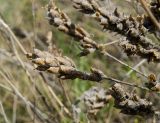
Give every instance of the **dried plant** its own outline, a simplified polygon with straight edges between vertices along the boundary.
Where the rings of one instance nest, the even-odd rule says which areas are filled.
[[[34,49],[34,53],[28,53],[26,54],[29,59],[35,64],[35,68],[40,71],[44,71],[57,75],[58,78],[63,79],[74,79],[78,78],[84,80],[88,80],[96,82],[100,82],[103,80],[108,80],[112,82],[120,83],[126,85],[139,88],[146,90],[150,89],[153,90],[150,88],[147,89],[147,88],[139,86],[140,85],[133,84],[119,80],[115,79],[116,78],[109,77],[102,72],[101,70],[94,68],[92,68],[90,69],[91,73],[83,72],[77,69],[75,66],[74,62],[69,58],[65,56],[61,56],[59,53],[57,56],[53,56],[56,55],[46,51],[41,51],[37,49]]]
[[[57,48],[56,42],[52,39],[54,34],[51,30],[44,34],[40,33],[35,29],[30,32],[17,27],[11,29],[1,17],[0,20],[0,30],[2,34],[2,39],[9,42],[11,46],[9,51],[4,48],[0,48],[0,63],[2,70],[0,70],[0,75],[3,79],[2,83],[0,83],[0,87],[15,96],[13,107],[13,123],[16,123],[16,118],[15,113],[17,109],[17,105],[21,105],[16,101],[21,101],[23,105],[27,107],[27,115],[37,123],[42,122],[42,123],[63,122],[66,120],[70,122],[80,123],[84,113],[87,121],[99,122],[98,115],[102,121],[110,122],[118,119],[118,123],[125,115],[126,117],[133,116],[140,116],[158,123],[160,120],[160,111],[157,102],[159,101],[160,85],[159,78],[155,76],[155,69],[152,75],[149,72],[137,70],[137,67],[141,66],[145,61],[152,62],[159,69],[158,63],[160,63],[160,45],[153,40],[148,34],[156,34],[154,36],[157,41],[159,40],[160,14],[160,0],[153,0],[148,4],[143,0],[139,0],[139,2],[144,9],[145,15],[138,15],[135,17],[131,15],[126,15],[117,8],[112,12],[101,5],[101,1],[95,0],[72,0],[73,7],[83,14],[86,14],[94,18],[104,29],[100,32],[107,36],[104,31],[112,32],[119,35],[121,39],[107,43],[99,43],[92,35],[89,31],[78,24],[74,23],[68,15],[58,7],[54,1],[50,0],[48,5],[46,6],[48,26],[54,27],[65,34],[68,35],[76,41],[81,48],[81,53],[75,58],[79,59],[79,57],[84,56],[84,59],[91,54],[95,53],[99,61],[104,61],[103,57],[107,56],[117,62],[131,70],[124,76],[122,74],[116,73],[111,77],[113,71],[108,68],[101,70],[101,68],[89,66],[87,67],[91,70],[88,71],[75,64],[77,62]],[[112,44],[116,44],[118,41],[118,46],[129,56],[135,55],[135,58],[144,59],[133,67],[124,62],[110,54],[108,50]],[[67,86],[72,86],[77,81],[80,83],[79,89],[84,84],[94,84],[94,86],[88,88],[85,91],[76,95],[71,90],[73,89]],[[0,100],[0,110],[5,122],[10,123],[10,118],[5,109],[5,105],[3,105],[3,100]],[[107,106],[111,106],[117,113],[126,114],[121,117],[110,113],[114,112],[109,109],[106,115],[102,118],[100,113],[103,113],[102,109],[106,109]],[[23,73],[13,73],[8,71],[5,66],[10,66],[8,65],[13,64],[18,72],[17,68],[23,70],[24,78],[20,76]],[[36,7],[33,0],[32,11],[34,29],[36,24],[35,15]],[[28,46],[22,45],[22,41],[30,42],[30,44],[35,43],[30,51],[28,50]],[[139,79],[130,79],[129,76],[133,71],[139,74]],[[22,84],[15,80],[19,78],[28,82]],[[23,94],[24,89],[23,87],[27,88],[27,95]],[[112,62],[108,58],[107,64],[112,66]],[[32,94],[30,98],[29,88]],[[113,120],[109,119],[113,115]],[[130,60],[134,61],[132,56]],[[69,2],[63,1],[65,4]],[[18,75],[15,78],[14,74]],[[109,118],[106,121],[105,117]],[[147,62],[145,67],[148,65]],[[28,60],[32,62],[31,64]],[[113,67],[112,69],[117,69]]]
[[[52,54],[51,54],[47,52],[43,52],[37,49],[34,49],[34,53],[32,54],[27,53],[27,57],[31,59],[33,63],[35,63],[37,65],[36,69],[40,71],[47,71],[54,74],[57,74],[59,78],[64,79],[72,79],[79,78],[85,80],[95,81],[97,82],[102,80],[105,76],[102,72],[93,68],[92,67],[90,75],[89,73],[82,72],[76,69],[76,68],[72,60],[65,56],[66,57],[61,56],[57,56],[57,57]]]
[[[115,107],[120,108],[122,113],[133,115],[152,116],[151,117],[153,116],[155,112],[153,108],[152,103],[144,99],[142,99],[135,94],[133,93],[130,94],[125,91],[122,87],[122,86],[118,84],[114,84],[116,85],[113,85],[110,91],[111,95],[115,98]]]
[[[92,52],[97,49],[99,48],[99,46],[96,42],[92,40],[90,34],[87,32],[81,27],[72,23],[70,19],[66,14],[56,7],[54,3],[50,2],[50,4],[48,6],[48,13],[49,23],[52,25],[56,26],[58,29],[58,30],[62,31],[67,34],[68,34],[73,37],[80,42],[81,45],[84,49],[81,54],[82,55],[86,55],[91,52]]]
[[[75,0],[74,3],[74,7],[80,11],[86,14],[89,14],[95,16],[96,20],[98,20],[103,27],[103,29],[109,30],[115,32],[125,37],[121,39],[120,45],[124,50],[127,54],[128,55],[135,55],[135,54],[142,57],[142,58],[146,58],[149,61],[159,62],[160,58],[160,53],[159,55],[160,48],[159,46],[153,43],[150,39],[146,37],[147,29],[144,27],[142,22],[140,21],[143,19],[139,18],[135,18],[131,16],[125,16],[116,9],[115,10],[113,13],[108,12],[108,11],[101,7],[93,0],[84,0],[86,1],[80,0]]]

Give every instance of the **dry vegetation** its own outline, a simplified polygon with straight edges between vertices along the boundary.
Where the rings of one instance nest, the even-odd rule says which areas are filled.
[[[0,123],[68,123],[72,122],[79,123],[134,123],[160,123],[160,108],[159,104],[160,98],[160,44],[160,1],[158,0],[63,0],[34,0],[30,1],[26,0],[21,1],[17,0],[11,1],[8,0],[4,1],[0,0],[0,7],[0,79]]]

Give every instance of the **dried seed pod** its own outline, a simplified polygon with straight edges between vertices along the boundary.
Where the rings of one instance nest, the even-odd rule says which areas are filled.
[[[147,99],[143,99],[139,98],[135,93],[128,94],[130,93],[125,92],[125,91],[122,87],[121,85],[117,84],[115,84],[115,86],[114,84],[110,90],[111,95],[114,97],[115,101],[115,107],[121,109],[121,113],[127,114],[130,115],[136,115],[147,116],[151,117],[155,114],[155,110],[153,108],[152,103],[146,100]]]
[[[156,76],[154,74],[150,74],[148,77],[148,81],[149,82],[145,83],[146,87],[150,89],[152,91],[160,92],[160,84],[158,81],[157,83]]]
[[[156,76],[154,74],[150,74],[148,77],[148,80],[151,82],[156,82]]]
[[[54,74],[58,74],[59,73],[59,69],[61,68],[58,67],[50,67],[46,70],[49,72]]]

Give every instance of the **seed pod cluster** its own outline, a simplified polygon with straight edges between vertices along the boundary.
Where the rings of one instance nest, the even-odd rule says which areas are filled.
[[[57,75],[59,78],[64,79],[74,79],[78,78],[84,80],[88,80],[98,82],[102,80],[106,76],[101,71],[94,68],[91,68],[91,73],[82,72],[76,69],[74,62],[69,58],[65,56],[55,56],[52,54],[46,51],[41,51],[37,49],[34,49],[34,53],[29,53],[28,52],[27,57],[32,60],[32,62],[36,65],[36,69],[40,71],[46,71]]]
[[[80,43],[83,49],[82,53],[80,55],[84,56],[85,55],[90,54],[88,53],[93,52],[99,47],[97,43],[90,38],[91,37],[90,34],[81,27],[80,26],[75,24],[71,22],[70,18],[63,12],[59,9],[57,8],[53,2],[49,2],[51,3],[48,6],[48,14],[49,22],[52,26],[53,25],[59,29],[57,30],[59,30],[73,37],[74,37],[74,39]]]
[[[155,113],[152,103],[146,100],[147,99],[142,99],[139,97],[134,93],[128,94],[130,93],[125,92],[125,91],[120,84],[115,84],[115,86],[114,84],[110,90],[111,95],[112,95],[115,100],[115,107],[121,109],[121,113],[132,115],[150,116],[152,117]]]
[[[65,56],[55,56],[52,54],[46,51],[41,51],[37,49],[34,49],[34,53],[29,53],[28,52],[27,57],[32,60],[32,62],[36,65],[36,69],[40,71],[47,71],[54,74],[58,74],[61,70],[66,72],[67,71],[74,69],[75,69],[75,65],[72,60]]]
[[[105,30],[109,30],[117,33],[125,37],[125,40],[123,40],[120,42],[120,46],[122,46],[125,52],[129,55],[137,55],[143,58],[145,58],[149,61],[158,62],[160,62],[160,49],[159,45],[154,44],[150,39],[146,37],[147,29],[143,26],[142,19],[138,18],[135,18],[131,16],[125,16],[125,15],[120,13],[117,9],[112,13],[99,6],[96,1],[92,0],[74,0],[74,7],[82,12],[86,14],[88,14],[88,13],[94,16],[95,16],[96,20],[98,20]],[[88,11],[89,9],[89,13]]]
[[[137,46],[133,44],[129,43],[131,42],[126,39],[121,39],[124,40],[120,42],[120,46],[124,49],[125,53],[129,56],[131,55],[135,55],[135,54],[141,57],[142,58],[146,58],[148,62],[160,62],[160,50],[156,48],[152,48],[148,49],[149,48],[144,48],[140,45],[137,45]]]

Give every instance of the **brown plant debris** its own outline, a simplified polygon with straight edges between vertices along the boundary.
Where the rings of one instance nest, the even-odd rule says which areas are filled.
[[[125,15],[120,13],[117,9],[112,13],[109,12],[103,8],[99,6],[97,2],[93,0],[74,0],[74,7],[83,13],[93,15],[98,20],[105,30],[109,30],[117,33],[120,34],[125,37],[120,43],[120,45],[128,55],[137,55],[147,59],[149,61],[160,62],[160,49],[159,45],[154,44],[150,39],[146,37],[147,30],[143,25],[142,21],[136,18],[134,18],[131,16],[125,16]]]
[[[115,101],[115,107],[121,109],[121,113],[127,114],[130,115],[136,115],[147,116],[151,116],[151,117],[156,113],[153,107],[151,102],[147,101],[146,99],[142,99],[139,97],[134,93],[129,93],[125,92],[125,91],[120,84],[115,84],[115,86],[114,84],[110,90],[111,95],[114,97]]]
[[[69,58],[65,56],[54,56],[54,54],[52,54],[46,51],[41,51],[37,49],[34,49],[34,53],[29,53],[28,52],[27,57],[32,60],[32,62],[36,65],[36,69],[40,71],[45,71],[58,75],[59,78],[64,79],[74,79],[78,78],[84,80],[96,81],[97,82],[101,81],[105,76],[101,71],[94,68],[91,68],[91,73],[82,72],[76,69],[74,62]]]

